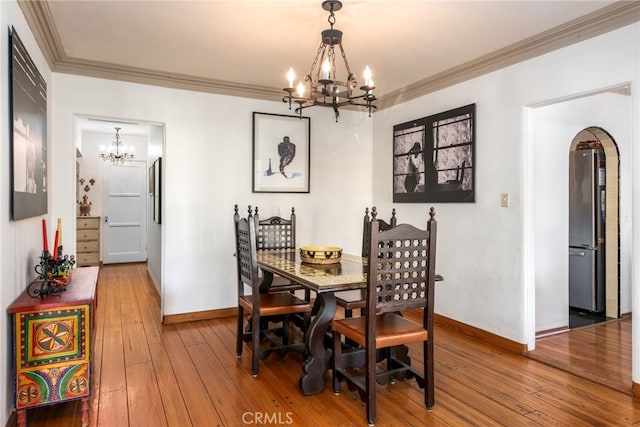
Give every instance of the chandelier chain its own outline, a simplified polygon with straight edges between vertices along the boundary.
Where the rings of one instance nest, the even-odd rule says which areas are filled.
[[[321,42],[316,54],[316,55],[311,66],[311,67],[310,71],[308,75],[310,76],[314,73],[313,72],[315,68],[317,70],[316,75],[316,79],[318,78],[320,71],[320,67],[316,68],[319,59],[323,50],[324,43],[322,42]]]
[[[351,80],[354,75],[352,73],[343,47],[341,43],[340,45],[340,49],[343,60],[345,64],[345,67],[347,71],[348,75],[348,80]],[[355,81],[355,78],[352,79]]]

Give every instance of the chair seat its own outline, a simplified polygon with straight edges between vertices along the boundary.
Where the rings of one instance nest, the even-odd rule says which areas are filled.
[[[365,308],[366,304],[366,292],[361,289],[359,290],[347,291],[343,291],[334,293],[336,300],[336,304],[346,310],[360,309]]]
[[[312,307],[310,303],[296,297],[290,293],[280,292],[281,293],[265,294],[260,294],[260,316],[272,316],[297,313],[302,313],[310,311]],[[253,307],[252,298],[251,296],[243,296],[239,298],[239,304],[250,313]]]
[[[425,341],[428,339],[428,331],[421,326],[395,313],[386,313],[376,316],[376,348],[381,348],[395,346],[412,342]],[[343,319],[333,321],[332,326],[333,330],[352,340],[362,346],[365,346],[366,316]]]

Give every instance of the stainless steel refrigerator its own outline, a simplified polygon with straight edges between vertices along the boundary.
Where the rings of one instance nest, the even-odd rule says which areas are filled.
[[[592,312],[601,312],[605,310],[604,253],[605,229],[604,225],[605,213],[605,181],[604,154],[602,150],[590,149],[571,151],[569,172],[569,306],[575,308]]]

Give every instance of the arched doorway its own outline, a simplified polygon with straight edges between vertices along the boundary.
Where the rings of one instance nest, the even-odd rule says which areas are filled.
[[[619,318],[621,314],[620,309],[620,278],[619,261],[620,257],[619,212],[619,151],[614,139],[607,131],[599,127],[588,127],[579,132],[573,139],[570,148],[570,152],[574,152],[580,148],[595,147],[601,148],[604,153],[604,177],[599,177],[600,180],[604,179],[605,194],[602,201],[605,213],[604,224],[604,259],[605,317],[610,318]]]

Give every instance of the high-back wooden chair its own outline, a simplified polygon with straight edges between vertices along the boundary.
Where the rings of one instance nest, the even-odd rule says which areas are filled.
[[[258,251],[265,250],[269,250],[296,249],[296,221],[295,208],[291,207],[291,214],[289,219],[276,216],[272,216],[266,219],[261,220],[259,216],[259,210],[256,205],[254,212],[254,218],[256,226],[256,247]],[[261,292],[277,292],[288,291],[292,292],[297,290],[304,289],[305,299],[309,301],[310,295],[310,291],[297,284],[279,276],[269,276],[269,280],[263,280],[261,287]]]
[[[365,208],[365,214],[363,220],[362,249],[361,257],[368,257],[369,245],[370,227],[372,221],[378,221],[378,228],[381,232],[397,225],[396,209],[392,208],[392,213],[389,222],[377,218],[377,209],[374,205],[371,210],[371,217],[369,214],[369,207]],[[337,307],[338,306],[343,308],[345,317],[352,317],[353,309],[359,309],[361,313],[365,306],[366,291],[346,291],[344,292],[339,292],[335,294]]]
[[[379,233],[377,221],[371,221],[368,267],[366,312],[360,317],[334,320],[332,326],[334,333],[333,381],[334,393],[342,391],[340,381],[344,379],[363,393],[366,406],[366,415],[369,425],[376,422],[376,379],[383,381],[403,373],[406,378],[416,378],[418,385],[425,390],[425,407],[430,410],[434,404],[434,323],[433,319],[436,249],[436,229],[435,210],[431,208],[426,230],[421,230],[409,224],[401,224]],[[347,368],[341,344],[342,336],[365,348],[365,376]],[[398,347],[413,342],[423,342],[424,371],[420,372],[410,366],[410,358],[402,357],[403,351],[396,352]],[[413,308],[423,308],[423,321],[419,324],[402,317],[400,311]],[[383,348],[387,362],[385,371],[377,371],[376,352]]]
[[[371,217],[369,217],[369,212],[368,208],[365,208],[365,215],[363,219],[362,253],[362,257],[367,257],[369,249],[369,233],[370,225],[372,220],[377,220],[379,224],[379,230],[382,231],[386,230],[397,225],[397,221],[396,212],[395,208],[392,209],[392,214],[390,218],[389,222],[387,222],[382,219],[377,218],[377,209],[374,205],[371,210]]]
[[[256,225],[256,236],[257,250],[291,249],[295,249],[296,245],[296,217],[294,207],[291,208],[291,214],[289,219],[275,216],[266,219],[260,220],[258,207],[256,205],[254,213],[254,218]]]
[[[264,357],[273,351],[283,352],[292,349],[304,351],[304,343],[289,344],[289,316],[295,314],[302,314],[304,321],[304,330],[308,326],[311,310],[310,302],[302,300],[287,292],[269,293],[260,293],[260,285],[261,281],[258,274],[256,232],[256,223],[253,218],[250,205],[247,218],[239,218],[236,205],[236,215],[234,215],[236,248],[238,305],[237,326],[237,356],[241,358],[243,350],[243,341],[250,341],[252,345],[252,376],[257,376],[259,368],[259,359]],[[277,320],[281,326],[276,329],[268,329],[269,320]],[[261,348],[261,338],[264,338],[269,347]],[[245,330],[245,311],[249,316],[248,324]],[[250,294],[246,293],[246,287],[250,290]]]

